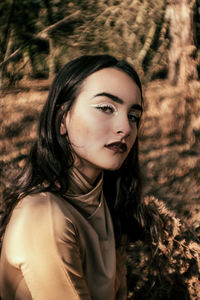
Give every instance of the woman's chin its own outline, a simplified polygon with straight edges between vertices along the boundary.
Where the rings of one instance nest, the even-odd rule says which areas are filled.
[[[103,168],[105,170],[111,171],[115,171],[121,168],[121,167],[123,163],[124,162],[120,162],[111,164],[110,163],[106,165],[106,163]]]

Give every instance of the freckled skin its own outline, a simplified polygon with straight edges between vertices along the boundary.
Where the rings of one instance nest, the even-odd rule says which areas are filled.
[[[88,178],[96,178],[101,170],[116,170],[121,167],[135,141],[137,134],[137,129],[136,122],[131,122],[128,118],[132,104],[141,104],[141,94],[139,89],[135,82],[123,71],[112,68],[105,68],[94,73],[86,78],[82,85],[82,89],[69,112],[67,114],[61,126],[61,131],[66,128],[68,136],[75,154],[75,163]],[[115,141],[122,141],[126,143],[128,151],[122,153],[111,151],[104,146]],[[109,98],[104,96],[96,97],[96,95],[104,92],[109,93],[118,97],[123,100],[123,104],[119,103],[115,103]],[[97,108],[98,105],[114,105],[115,112],[103,111]]]

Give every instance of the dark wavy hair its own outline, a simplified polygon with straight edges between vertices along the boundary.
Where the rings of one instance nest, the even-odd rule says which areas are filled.
[[[12,183],[12,187],[4,191],[3,198],[3,216],[1,220],[1,228],[3,233],[11,213],[14,207],[20,199],[31,193],[35,193],[43,191],[47,191],[58,194],[62,196],[68,188],[68,173],[73,164],[72,150],[69,142],[67,142],[66,137],[60,134],[60,127],[63,116],[70,109],[79,93],[83,82],[89,75],[101,69],[108,68],[116,68],[128,74],[138,86],[142,95],[142,89],[140,80],[136,72],[130,64],[125,61],[117,59],[109,55],[96,55],[92,56],[86,55],[73,60],[68,63],[63,67],[55,78],[49,92],[48,97],[41,114],[39,124],[37,137],[27,158],[25,167]],[[120,169],[116,171],[104,171],[104,184],[103,189],[113,220],[117,246],[119,246],[122,236],[126,234],[131,242],[143,238],[147,235],[152,236],[157,234],[156,227],[151,218],[150,214],[145,209],[141,195],[141,182],[138,157],[138,137],[128,156]]]

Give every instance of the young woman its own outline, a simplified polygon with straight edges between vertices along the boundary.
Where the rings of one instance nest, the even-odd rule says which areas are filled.
[[[71,300],[102,299],[107,300],[127,298],[126,283],[126,248],[127,242],[151,236],[152,232],[156,233],[156,226],[152,225],[149,217],[145,211],[141,198],[141,187],[138,158],[138,132],[142,109],[142,89],[138,75],[128,63],[107,55],[97,55],[93,56],[83,56],[66,64],[56,77],[51,87],[47,101],[41,114],[37,139],[32,148],[23,172],[13,183],[13,187],[4,193],[4,215],[2,219],[3,233],[0,270],[1,299],[6,300],[23,299],[51,300],[66,299]]]

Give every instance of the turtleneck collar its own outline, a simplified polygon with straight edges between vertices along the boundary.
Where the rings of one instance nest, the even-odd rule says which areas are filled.
[[[77,168],[73,168],[71,172],[69,174],[69,186],[68,190],[65,195],[68,200],[75,206],[87,217],[89,217],[94,214],[96,210],[99,206],[103,197],[103,172],[99,177],[99,179],[94,187],[87,180],[84,176]]]

